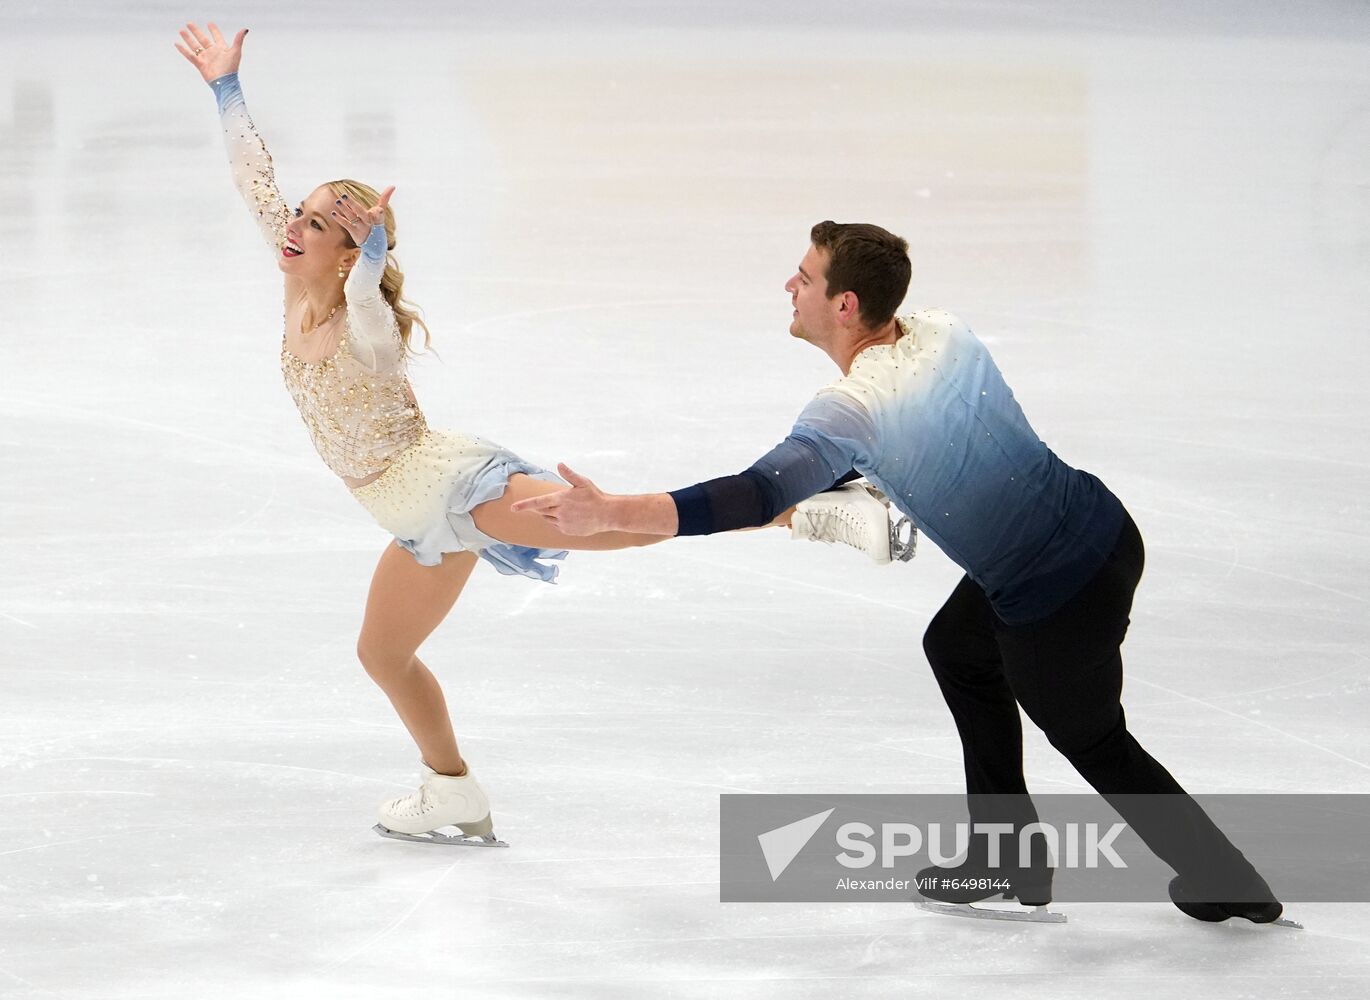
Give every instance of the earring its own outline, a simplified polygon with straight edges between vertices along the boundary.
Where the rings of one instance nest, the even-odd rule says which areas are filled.
[[[345,278],[345,274],[340,264],[338,274],[338,278]]]

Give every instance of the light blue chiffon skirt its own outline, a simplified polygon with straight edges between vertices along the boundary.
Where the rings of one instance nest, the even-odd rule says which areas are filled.
[[[469,513],[475,506],[504,494],[510,476],[520,473],[548,482],[565,483],[557,474],[527,462],[504,447],[463,433],[426,429],[418,442],[403,451],[377,480],[352,490],[353,497],[423,566],[436,566],[445,552],[475,551],[502,573],[555,582],[559,567],[540,560],[562,560],[568,552],[504,543],[479,531]]]

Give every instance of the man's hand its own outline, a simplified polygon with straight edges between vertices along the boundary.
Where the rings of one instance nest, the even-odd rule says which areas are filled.
[[[532,511],[538,513],[566,535],[581,536],[594,534],[616,528],[609,520],[614,497],[604,493],[590,480],[576,473],[564,464],[558,463],[558,473],[573,487],[517,502],[510,507],[511,512]]]

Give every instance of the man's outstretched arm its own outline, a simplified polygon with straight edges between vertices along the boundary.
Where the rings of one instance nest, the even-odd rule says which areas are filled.
[[[565,534],[578,536],[595,534],[605,531],[623,531],[662,536],[678,535],[677,509],[670,494],[622,495],[606,494],[588,479],[576,473],[564,464],[558,464],[558,473],[572,485],[572,489],[531,498],[512,505],[511,512],[530,510],[538,512]]]
[[[581,536],[607,531],[622,531],[663,536],[706,534],[736,530],[748,530],[775,525],[787,526],[794,509],[793,503],[773,509],[745,473],[713,480],[669,493],[633,495],[608,494],[564,464],[558,464],[558,471],[574,488],[521,501],[511,506],[512,513],[529,510],[539,513],[565,534]],[[804,488],[795,503],[826,487]]]
[[[853,466],[870,457],[863,446],[870,441],[869,420],[859,407],[829,399],[811,404],[786,440],[742,473],[703,482],[668,493],[637,495],[604,494],[594,483],[561,464],[557,469],[573,488],[519,502],[512,510],[536,510],[566,534],[583,535],[613,530],[662,535],[700,535],[774,524],[794,504],[853,477]]]

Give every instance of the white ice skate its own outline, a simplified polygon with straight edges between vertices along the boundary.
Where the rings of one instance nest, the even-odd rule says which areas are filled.
[[[890,503],[880,490],[870,484],[853,482],[819,494],[799,503],[791,520],[792,539],[844,544],[863,552],[880,564],[913,559],[916,550],[917,531],[908,518],[901,515],[896,521],[892,521]]]
[[[383,837],[422,843],[434,843],[461,846],[507,847],[508,844],[494,837],[488,799],[470,772],[461,776],[439,774],[421,760],[422,783],[417,791],[383,803],[379,809],[379,822],[373,829]],[[462,835],[437,832],[444,827],[457,827]]]

